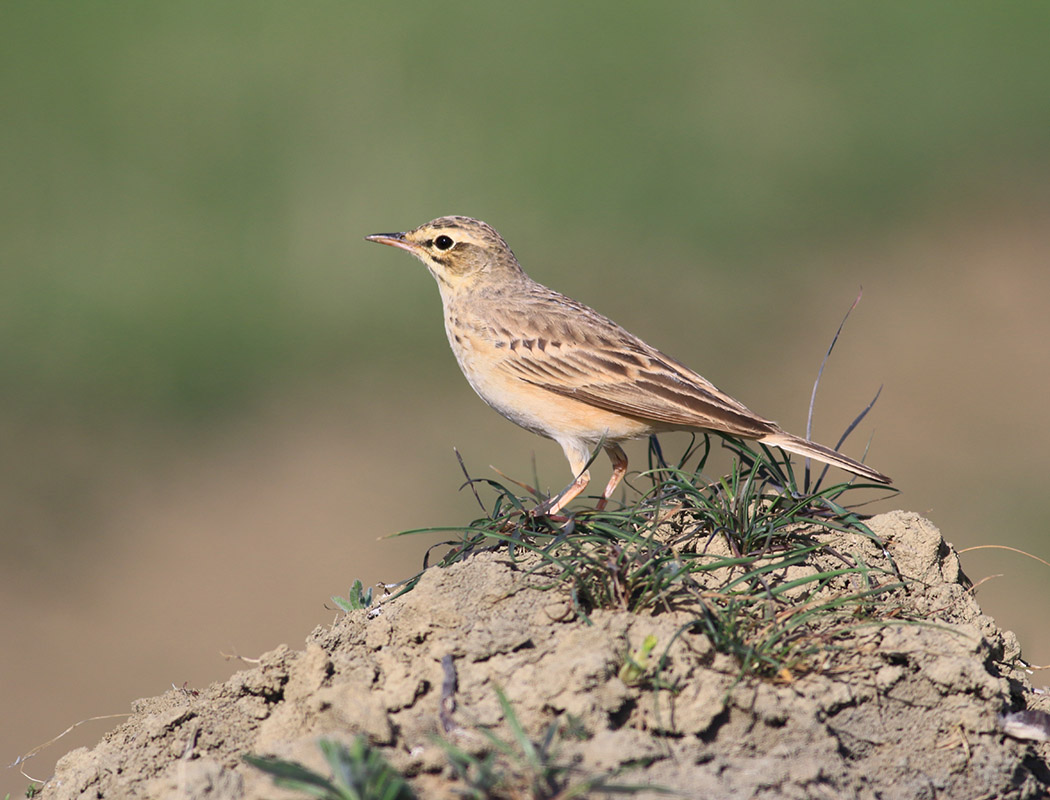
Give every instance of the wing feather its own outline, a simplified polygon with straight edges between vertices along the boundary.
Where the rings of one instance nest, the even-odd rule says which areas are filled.
[[[671,427],[711,429],[754,439],[778,430],[776,424],[757,415],[686,366],[656,350],[611,321],[575,301],[559,296],[556,308],[544,307],[541,314],[529,314],[529,338],[509,343],[498,366],[531,385],[609,411]],[[543,297],[545,307],[552,301]]]

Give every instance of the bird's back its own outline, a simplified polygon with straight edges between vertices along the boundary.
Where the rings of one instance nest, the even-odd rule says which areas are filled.
[[[568,400],[645,423],[647,429],[633,435],[678,428],[714,428],[735,435],[753,438],[778,430],[775,424],[759,417],[680,362],[664,354],[589,307],[525,277],[518,285],[477,286],[463,299],[446,302],[446,326],[452,347],[467,378],[487,401],[484,383],[527,385]],[[538,405],[545,395],[529,393]],[[496,381],[476,374],[480,372],[497,376]]]

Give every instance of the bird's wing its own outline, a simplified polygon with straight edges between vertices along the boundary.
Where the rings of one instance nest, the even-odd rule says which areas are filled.
[[[532,316],[528,338],[506,340],[499,367],[527,383],[599,408],[674,428],[701,428],[749,438],[757,438],[779,430],[775,423],[758,416],[695,372],[653,348],[614,323],[586,307],[564,298],[563,305],[575,313],[551,315],[549,307],[542,316]]]

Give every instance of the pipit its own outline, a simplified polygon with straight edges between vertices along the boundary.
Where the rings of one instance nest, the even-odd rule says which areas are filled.
[[[784,431],[777,424],[754,413],[682,363],[666,355],[592,309],[529,278],[502,237],[490,225],[466,216],[441,217],[408,232],[373,234],[367,240],[404,249],[424,263],[438,284],[443,304],[447,337],[463,373],[480,398],[506,418],[561,445],[571,467],[575,480],[533,513],[556,514],[585,489],[590,479],[587,465],[595,449],[601,446],[612,461],[612,475],[596,508],[602,509],[626,473],[628,461],[620,442],[670,430],[709,431],[763,443],[836,466],[877,483],[890,484],[889,477],[832,449]]]

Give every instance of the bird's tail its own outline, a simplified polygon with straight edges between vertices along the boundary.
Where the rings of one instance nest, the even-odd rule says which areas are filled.
[[[759,440],[763,443],[775,446],[787,451],[833,465],[867,479],[883,484],[893,483],[889,477],[832,449],[786,432],[781,431],[766,436]]]

